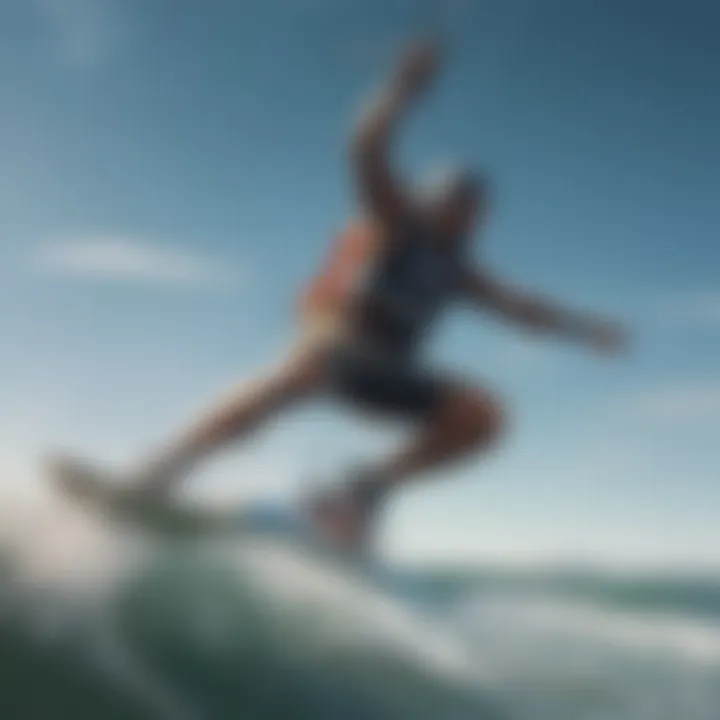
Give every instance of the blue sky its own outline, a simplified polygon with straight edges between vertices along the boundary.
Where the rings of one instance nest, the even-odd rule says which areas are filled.
[[[408,172],[420,172],[451,159],[466,159],[488,169],[499,188],[495,218],[476,252],[499,273],[578,306],[624,317],[636,335],[630,355],[605,362],[578,348],[530,337],[464,313],[448,317],[429,351],[436,361],[495,387],[512,408],[513,432],[494,455],[408,493],[387,525],[388,549],[403,557],[478,557],[702,563],[720,561],[720,451],[720,245],[720,97],[718,90],[720,11],[709,2],[529,2],[348,2],[340,1],[0,0],[0,157],[0,290],[0,437],[8,481],[45,446],[67,445],[120,464],[155,446],[226,385],[252,372],[285,348],[292,333],[291,301],[354,205],[344,154],[354,110],[381,75],[397,41],[431,21],[442,26],[452,42],[442,82],[408,123],[398,157]],[[397,433],[319,406],[296,414],[210,468],[194,487],[224,487],[235,493],[285,489],[306,473],[326,471],[390,445]]]

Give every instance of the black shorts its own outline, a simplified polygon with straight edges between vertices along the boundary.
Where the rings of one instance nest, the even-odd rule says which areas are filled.
[[[345,347],[334,350],[329,359],[329,373],[332,392],[340,399],[348,400],[362,408],[414,420],[427,420],[437,412],[445,396],[446,385],[442,378],[419,366],[402,354],[378,353],[354,347]]]

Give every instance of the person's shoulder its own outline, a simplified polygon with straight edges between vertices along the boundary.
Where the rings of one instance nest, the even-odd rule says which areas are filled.
[[[346,248],[359,247],[367,245],[377,234],[377,228],[372,219],[366,216],[356,216],[351,218],[335,233],[334,240],[334,244]]]

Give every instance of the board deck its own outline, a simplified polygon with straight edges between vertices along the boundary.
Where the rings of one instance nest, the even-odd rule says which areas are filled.
[[[200,540],[222,537],[240,541],[264,539],[284,543],[344,572],[350,572],[381,591],[411,604],[416,604],[415,589],[373,555],[351,553],[330,542],[293,503],[257,502],[220,508],[184,501],[166,500],[149,503],[126,491],[116,478],[75,458],[57,457],[48,462],[48,480],[62,497],[112,522],[133,527],[139,531],[160,539]]]
[[[63,497],[112,522],[132,526],[145,533],[166,538],[194,539],[210,538],[214,536],[230,536],[238,540],[264,538],[281,541],[309,552],[322,559],[374,578],[383,573],[380,564],[370,557],[348,552],[328,540],[301,511],[291,503],[256,502],[225,508],[212,508],[196,503],[166,499],[149,502],[125,490],[116,478],[75,458],[64,457],[51,460],[48,464],[48,480]]]
[[[156,499],[144,498],[127,490],[112,476],[77,459],[64,457],[52,459],[48,464],[48,478],[59,493],[71,501],[118,522],[126,522],[152,532],[193,532],[205,534],[230,532],[236,534],[305,535],[313,532],[311,524],[302,518],[302,514],[291,507],[275,503],[251,503],[226,509],[212,508],[188,501],[180,501],[168,498]]]

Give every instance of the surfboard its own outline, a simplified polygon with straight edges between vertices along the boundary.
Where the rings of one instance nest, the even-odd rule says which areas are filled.
[[[151,501],[128,491],[115,476],[80,459],[67,456],[55,456],[46,461],[48,480],[62,498],[112,522],[135,528],[140,532],[161,539],[196,540],[226,538],[239,541],[264,539],[297,549],[341,570],[356,575],[379,590],[410,603],[414,603],[416,593],[413,584],[395,573],[374,554],[352,552],[331,541],[294,502],[258,501],[222,508],[168,498]]]
[[[311,518],[292,502],[254,502],[222,508],[209,507],[200,503],[169,498],[149,498],[130,491],[115,476],[80,459],[68,456],[54,456],[46,461],[48,479],[58,493],[67,500],[113,522],[132,526],[145,533],[162,537],[207,538],[214,536],[231,536],[235,538],[267,538],[285,541],[346,565],[368,566],[369,560],[367,556],[352,552],[338,545],[321,532]]]
[[[165,497],[150,497],[137,493],[126,487],[114,476],[77,458],[66,456],[53,456],[46,463],[49,481],[63,497],[92,511],[118,522],[130,523],[146,531],[158,533],[208,534],[221,533],[265,535],[294,535],[299,537],[312,533],[312,523],[290,504],[255,502],[229,508],[214,508],[197,503]]]

